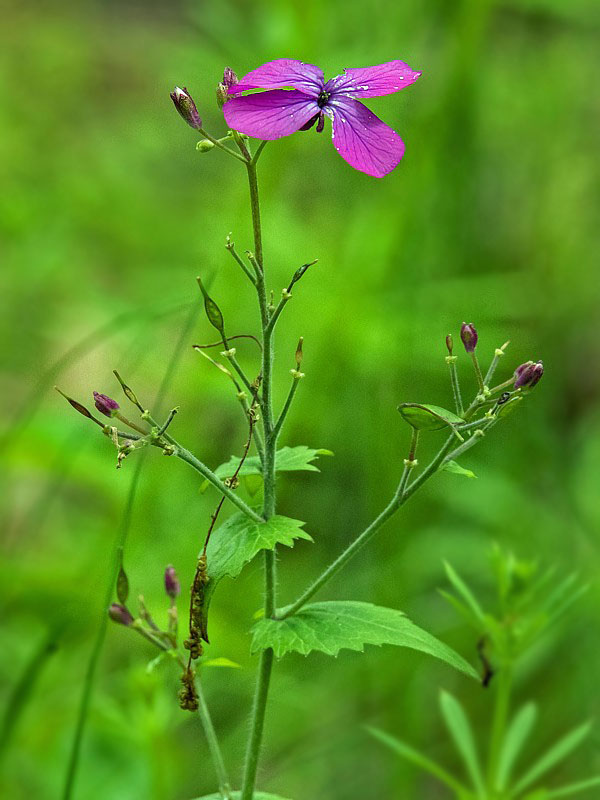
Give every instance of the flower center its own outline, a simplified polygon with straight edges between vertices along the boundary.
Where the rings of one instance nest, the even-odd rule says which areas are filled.
[[[326,105],[328,101],[331,93],[324,90],[322,91],[321,91],[317,99],[317,103],[320,109],[321,108],[322,108]]]

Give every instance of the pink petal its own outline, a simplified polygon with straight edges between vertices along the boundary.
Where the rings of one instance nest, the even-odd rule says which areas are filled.
[[[335,96],[331,98],[325,111],[332,117],[332,137],[334,146],[340,155],[354,168],[375,177],[382,177],[394,169],[403,157],[405,147],[401,137],[361,103],[351,98]]]
[[[266,63],[242,77],[240,81],[229,89],[229,94],[236,94],[251,89],[259,88],[268,89],[282,89],[288,87],[292,87],[312,96],[317,97],[323,88],[324,82],[324,76],[322,70],[316,66],[292,59],[279,59]]]
[[[397,60],[371,67],[347,69],[341,74],[327,82],[324,90],[336,93],[340,93],[354,97],[371,97],[387,95],[398,91],[415,82],[423,74],[419,71],[413,71],[406,63]]]
[[[224,104],[223,111],[228,127],[252,137],[267,140],[277,139],[296,132],[320,111],[316,100],[297,90],[272,90],[233,98]]]

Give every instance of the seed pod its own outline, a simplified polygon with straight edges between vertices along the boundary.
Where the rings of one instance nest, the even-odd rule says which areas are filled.
[[[117,370],[113,370],[113,373],[119,382],[123,391],[125,395],[137,408],[143,412],[144,410],[137,397],[133,391],[123,380]]]
[[[76,411],[85,417],[91,420],[104,429],[104,424],[99,420],[93,416],[87,408],[77,401],[69,397],[56,386],[54,387],[56,391],[63,396]]]
[[[303,356],[303,337],[300,337],[296,351],[295,355],[295,359],[297,367],[300,368]]]
[[[197,277],[197,281],[200,289],[203,295],[205,311],[208,319],[212,326],[216,328],[224,339],[225,336],[223,316],[217,304],[208,294],[204,286],[200,277]]]
[[[128,578],[124,570],[122,564],[118,574],[116,586],[117,596],[120,602],[124,605],[128,599],[129,591],[129,583]]]

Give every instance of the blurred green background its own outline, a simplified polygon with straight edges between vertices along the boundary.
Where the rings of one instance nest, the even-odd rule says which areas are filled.
[[[1,697],[8,703],[21,681],[25,695],[4,719],[0,770],[7,798],[60,797],[85,669],[100,620],[115,539],[136,463],[115,472],[113,447],[51,390],[54,383],[89,405],[93,389],[119,396],[111,370],[117,367],[149,405],[170,368],[160,413],[179,404],[174,433],[212,467],[240,452],[247,430],[227,380],[191,350],[191,343],[214,338],[200,307],[195,274],[205,275],[232,331],[257,331],[251,290],[222,246],[229,230],[241,251],[252,245],[243,167],[215,151],[203,156],[168,98],[175,83],[188,86],[211,133],[226,132],[213,92],[227,64],[240,74],[283,55],[320,64],[329,77],[345,68],[401,58],[425,74],[413,88],[367,103],[403,136],[408,150],[400,167],[381,182],[354,171],[337,156],[327,134],[303,133],[267,146],[260,164],[266,259],[276,293],[304,260],[320,259],[297,288],[278,329],[277,401],[284,400],[298,335],[305,336],[304,379],[281,443],[330,448],[336,457],[321,460],[322,472],[284,476],[279,481],[281,513],[304,520],[316,543],[280,553],[281,601],[289,600],[384,506],[396,484],[409,435],[395,408],[401,400],[452,406],[443,339],[465,319],[478,325],[483,363],[504,340],[512,340],[500,376],[528,358],[543,358],[547,374],[530,399],[463,462],[480,476],[475,482],[444,474],[436,478],[326,590],[322,597],[362,599],[400,608],[476,663],[476,638],[438,596],[446,558],[484,594],[492,592],[488,553],[494,541],[563,575],[576,571],[592,588],[544,638],[518,672],[515,702],[534,698],[542,708],[532,755],[580,720],[598,715],[599,494],[598,327],[598,91],[600,13],[593,0],[408,0],[398,3],[292,2],[21,2],[6,0],[0,30],[0,215],[3,465]],[[368,648],[364,655],[289,657],[277,664],[259,781],[261,788],[297,799],[446,798],[445,791],[367,736],[365,722],[405,738],[450,764],[454,758],[436,708],[439,686],[454,692],[470,710],[481,746],[486,740],[493,694],[424,656],[392,648]],[[177,672],[166,664],[148,676],[151,646],[122,628],[108,627],[80,763],[76,797],[184,800],[215,790],[214,779],[199,721],[176,707]],[[199,493],[196,474],[153,451],[144,461],[125,558],[132,589],[164,621],[163,568],[173,562],[186,588],[216,495]],[[213,605],[211,655],[234,659],[242,670],[205,670],[205,684],[236,784],[244,749],[255,659],[248,656],[248,629],[261,598],[258,560],[238,580],[221,583]],[[599,771],[599,729],[551,779],[551,785]],[[458,361],[465,392],[475,388],[465,355]],[[254,345],[240,343],[238,357],[254,370]]]

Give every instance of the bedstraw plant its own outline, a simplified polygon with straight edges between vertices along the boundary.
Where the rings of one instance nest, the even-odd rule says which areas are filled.
[[[412,398],[398,406],[400,424],[408,424],[405,454],[398,459],[398,483],[385,509],[363,530],[350,539],[340,555],[320,572],[298,597],[290,601],[278,576],[277,548],[312,539],[302,521],[277,513],[277,473],[316,469],[313,461],[329,452],[302,445],[279,447],[281,434],[304,376],[304,342],[286,343],[289,392],[281,410],[273,407],[275,336],[277,323],[307,273],[312,276],[316,259],[309,258],[294,270],[277,296],[271,287],[283,279],[271,277],[263,243],[257,167],[267,142],[315,126],[319,134],[330,118],[334,148],[351,166],[371,176],[382,177],[398,166],[406,149],[400,137],[357,99],[392,94],[414,83],[421,74],[400,61],[347,71],[326,82],[320,68],[285,58],[262,65],[239,80],[228,68],[217,88],[217,101],[229,129],[222,135],[208,133],[188,89],[176,88],[170,96],[185,122],[202,137],[196,146],[200,153],[219,153],[238,162],[248,184],[254,244],[241,254],[229,235],[225,247],[257,296],[259,335],[237,331],[231,320],[225,320],[205,276],[198,277],[201,302],[218,341],[193,346],[228,378],[246,421],[247,435],[238,453],[213,470],[179,441],[175,433],[177,407],[159,421],[115,370],[124,395],[140,418],[132,421],[114,398],[95,392],[96,415],[65,394],[72,406],[96,425],[115,447],[119,469],[141,450],[156,447],[165,455],[185,462],[218,497],[208,528],[201,534],[193,584],[185,601],[173,566],[165,571],[165,588],[169,604],[169,627],[162,631],[142,601],[136,611],[130,603],[128,579],[121,560],[114,602],[108,611],[110,619],[144,637],[179,668],[181,676],[180,706],[201,717],[217,779],[218,792],[210,798],[277,799],[255,789],[271,677],[275,660],[295,651],[306,655],[316,650],[335,657],[341,649],[362,650],[366,644],[389,644],[421,651],[444,661],[472,679],[480,680],[479,672],[460,655],[407,618],[401,611],[348,599],[315,601],[315,597],[431,477],[443,470],[469,476],[459,460],[524,400],[543,373],[542,362],[531,362],[509,370],[509,377],[494,385],[495,371],[504,358],[508,342],[496,349],[484,375],[478,360],[478,335],[473,323],[461,325],[460,337],[474,369],[475,388],[466,402],[459,382],[457,357],[451,334],[446,338],[446,360],[454,399],[453,411]],[[196,666],[203,663],[205,645],[220,636],[210,623],[210,602],[222,577],[235,578],[257,555],[263,559],[264,608],[252,628],[251,651],[258,654],[256,685],[244,766],[239,770],[240,790],[233,790]],[[442,445],[428,463],[419,463],[420,441],[436,431],[444,432]],[[256,358],[237,358],[240,340],[255,350]],[[210,355],[213,346],[219,347],[220,361]],[[248,137],[261,139],[254,147]],[[226,509],[234,512],[223,521]]]

